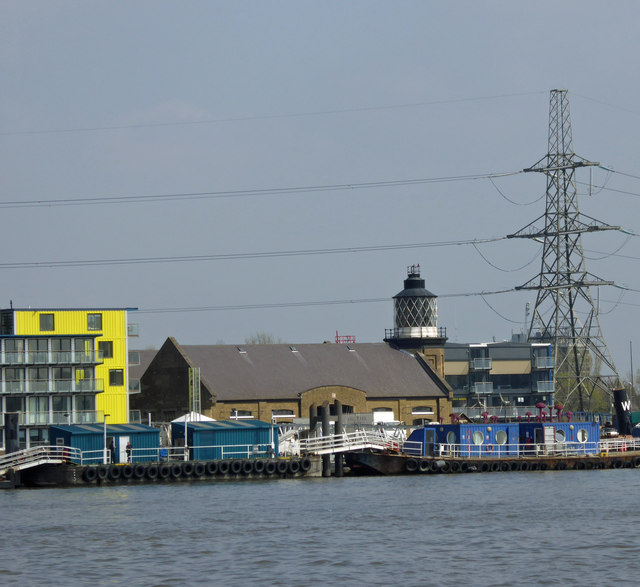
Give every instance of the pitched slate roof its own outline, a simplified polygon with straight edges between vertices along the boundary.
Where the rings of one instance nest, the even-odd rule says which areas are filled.
[[[364,391],[369,398],[381,397],[448,397],[448,390],[431,368],[409,353],[394,349],[383,343],[345,344],[317,344],[213,345],[201,346],[181,345],[173,341],[177,348],[193,366],[200,367],[201,380],[216,397],[218,401],[293,398],[307,390],[325,386],[344,386]]]

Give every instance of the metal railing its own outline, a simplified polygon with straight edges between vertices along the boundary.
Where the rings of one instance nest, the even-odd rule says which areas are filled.
[[[82,454],[79,449],[63,446],[39,446],[30,449],[26,449],[11,453],[0,458],[0,475],[5,474],[8,469],[20,470],[44,464],[57,464],[74,459],[82,459]]]
[[[472,358],[471,361],[471,367],[475,370],[491,370],[492,366],[492,358]]]
[[[84,411],[64,411],[22,412],[19,415],[19,421],[20,425],[58,425],[87,424],[102,423],[104,418],[101,412],[88,410]]]
[[[398,450],[401,448],[401,442],[397,439],[392,438],[378,432],[370,431],[356,431],[356,432],[334,435],[324,436],[305,439],[300,441],[300,449],[302,453],[329,454],[340,452],[347,452],[351,450],[360,450],[366,448]]]
[[[555,364],[555,359],[552,357],[542,356],[535,357],[535,369],[550,369],[554,368]]]
[[[26,365],[33,364],[38,365],[59,364],[63,365],[74,364],[101,364],[104,360],[102,351],[18,351],[0,353],[0,364],[5,365]]]
[[[477,394],[481,394],[490,393],[493,391],[493,382],[477,382],[472,384],[472,392]]]
[[[535,406],[517,405],[510,404],[502,406],[491,406],[487,407],[477,406],[472,407],[464,406],[454,406],[453,411],[457,414],[463,414],[473,420],[478,420],[482,421],[483,417],[482,414],[486,412],[489,417],[496,416],[501,419],[508,419],[517,420],[520,416],[525,421],[530,418],[532,422],[536,421],[539,410]],[[580,418],[575,413],[573,417],[577,422]],[[528,412],[531,416],[526,416]],[[557,418],[554,415],[554,420]]]
[[[446,327],[417,327],[413,329],[410,327],[395,327],[397,328],[385,329],[385,339],[414,338],[446,338]]]
[[[21,393],[26,394],[33,393],[98,393],[104,391],[104,381],[101,379],[85,379],[81,380],[69,379],[35,379],[31,380],[5,380],[0,387],[0,393],[6,393],[10,394]]]
[[[215,445],[195,446],[197,447],[187,446],[186,448],[181,446],[175,447],[133,448],[129,459],[130,463],[196,460],[231,459],[239,459],[269,457],[274,456],[271,444]]]
[[[554,385],[553,381],[538,381],[537,380],[536,385],[537,392],[542,393],[552,393],[554,390]]]
[[[640,451],[640,439],[617,439],[591,442],[580,442],[574,441],[562,442],[521,444],[523,443],[501,444],[486,443],[480,444],[469,443],[459,444],[437,443],[429,443],[428,450],[423,453],[423,442],[406,441],[402,447],[402,453],[414,456],[431,455],[444,458],[449,457],[480,458],[549,457],[594,456],[619,452]]]

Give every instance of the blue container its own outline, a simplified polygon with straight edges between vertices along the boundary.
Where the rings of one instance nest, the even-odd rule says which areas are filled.
[[[113,440],[113,450],[110,450],[111,461],[115,463],[124,463],[128,461],[127,452],[127,443],[131,443],[131,462],[157,461],[160,444],[159,429],[140,424],[118,424],[106,426],[107,446],[109,448]],[[105,429],[103,424],[85,424],[86,425],[51,426],[49,430],[50,444],[67,446],[78,449],[83,453],[82,463],[102,462],[104,454],[104,437]]]
[[[517,423],[460,424],[441,425],[436,427],[436,440],[440,454],[450,456],[475,457],[493,457],[516,456],[518,452],[518,436],[519,432]]]
[[[513,423],[490,424],[448,424],[427,426],[412,432],[405,444],[405,452],[417,456],[428,456],[491,457],[516,456],[518,452],[518,423]]]
[[[412,432],[404,443],[403,452],[415,456],[433,456],[435,449],[435,426],[425,426]]]
[[[198,421],[186,423],[187,443],[190,450],[190,459],[197,460],[207,460],[229,458],[248,458],[263,457],[278,453],[278,427],[259,420],[241,420],[239,421]],[[185,422],[173,422],[172,427],[172,437],[174,444],[184,445]]]
[[[532,422],[519,424],[519,436],[523,454],[538,454],[542,452],[560,454],[594,454],[599,451],[600,433],[599,422],[558,422],[548,423]]]

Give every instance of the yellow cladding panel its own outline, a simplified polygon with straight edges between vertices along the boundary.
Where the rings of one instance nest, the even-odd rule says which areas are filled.
[[[490,372],[492,374],[498,375],[503,374],[527,374],[531,373],[531,361],[527,360],[506,360],[500,361],[492,360],[492,368]]]
[[[95,334],[103,333],[111,338],[116,337],[126,337],[125,310],[110,310],[104,311],[98,310],[21,310],[15,312],[15,331],[17,335],[72,335]],[[54,315],[54,331],[40,330],[40,318],[42,314]],[[102,319],[102,329],[89,329],[89,314],[99,314]]]
[[[96,396],[97,402],[97,411],[107,415],[106,419],[108,424],[118,424],[127,423],[126,408],[126,394],[116,394],[104,392]]]
[[[95,351],[99,350],[100,342],[112,342],[113,356],[104,358],[103,363],[96,366],[96,379],[103,381],[104,391],[96,395],[96,410],[109,415],[107,423],[128,423],[127,402],[128,381],[127,374],[127,331],[126,310],[106,310],[94,309],[72,310],[19,310],[15,311],[15,331],[17,335],[62,336],[95,336]],[[40,329],[42,314],[53,314],[53,331]],[[122,371],[122,385],[110,385],[112,371]]]
[[[467,375],[469,371],[469,365],[468,361],[445,361],[444,370],[445,368],[445,375]]]

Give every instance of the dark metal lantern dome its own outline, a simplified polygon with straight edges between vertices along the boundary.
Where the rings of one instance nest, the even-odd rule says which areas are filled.
[[[394,303],[394,323],[395,327],[392,332],[387,333],[389,338],[396,339],[439,339],[444,335],[439,331],[437,323],[437,306],[436,295],[425,289],[425,280],[420,277],[420,265],[410,265],[407,270],[408,276],[404,281],[404,289],[393,297]]]

